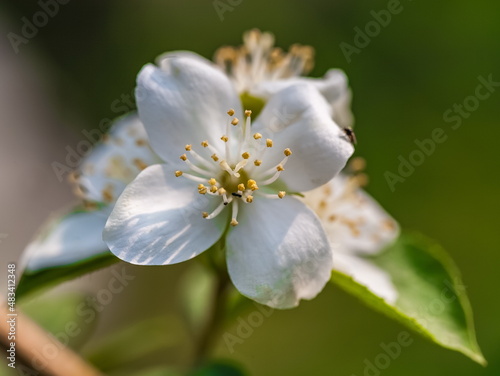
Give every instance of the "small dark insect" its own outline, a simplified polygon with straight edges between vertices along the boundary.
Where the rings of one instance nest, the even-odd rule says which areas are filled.
[[[357,144],[357,139],[355,134],[352,128],[344,127],[343,130],[346,135],[349,139],[350,142],[355,145]]]
[[[232,194],[233,196],[241,198],[243,196],[241,194],[235,193],[233,192]]]

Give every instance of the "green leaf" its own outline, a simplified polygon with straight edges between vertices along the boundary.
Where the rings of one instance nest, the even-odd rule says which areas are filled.
[[[463,284],[458,269],[451,259],[439,245],[420,235],[412,234],[404,234],[392,245],[379,255],[367,259],[387,273],[390,277],[398,293],[397,301],[392,305],[377,296],[366,287],[356,282],[349,276],[337,271],[332,274],[332,281],[348,292],[356,296],[369,306],[398,321],[421,334],[432,341],[446,348],[459,351],[481,365],[486,365],[486,361],[483,356],[476,340],[471,307]]]
[[[26,270],[21,277],[16,292],[17,299],[22,299],[34,292],[43,288],[46,288],[61,282],[78,277],[91,272],[117,263],[120,260],[110,252],[107,251],[94,257],[88,258],[72,264],[47,268],[33,272]]]

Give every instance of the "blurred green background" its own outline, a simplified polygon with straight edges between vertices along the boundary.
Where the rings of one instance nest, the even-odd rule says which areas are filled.
[[[444,112],[474,93],[480,75],[500,82],[500,3],[496,1],[401,1],[403,10],[348,63],[339,46],[343,41],[352,45],[356,27],[363,29],[373,17],[370,12],[387,8],[388,1],[308,0],[243,0],[220,19],[211,0],[171,1],[86,1],[63,4],[57,14],[27,45],[21,45],[17,58],[36,62],[37,73],[52,87],[53,101],[65,132],[69,129],[79,138],[81,129],[97,128],[100,120],[122,114],[112,103],[124,93],[131,93],[139,68],[163,52],[176,49],[193,50],[211,59],[216,48],[224,44],[240,45],[243,31],[256,27],[275,34],[278,46],[286,48],[293,43],[309,44],[316,48],[316,64],[311,76],[322,76],[327,69],[337,66],[347,73],[354,96],[353,107],[358,145],[356,154],[367,158],[370,183],[367,189],[405,228],[418,230],[440,242],[460,267],[475,314],[478,340],[490,365],[485,369],[461,355],[441,348],[415,335],[414,341],[381,375],[429,376],[446,375],[500,375],[500,327],[498,217],[500,212],[498,148],[500,89],[478,105],[457,131],[442,119]],[[365,358],[371,361],[381,352],[380,343],[394,342],[403,327],[366,308],[355,299],[330,286],[314,301],[302,303],[298,309],[275,313],[230,355],[222,343],[217,355],[241,360],[252,375],[363,375]],[[181,266],[148,269],[147,274],[138,268],[130,267],[139,276],[135,285],[115,302],[114,319],[133,320],[142,312],[157,313],[169,307]],[[414,140],[428,138],[436,127],[444,128],[449,138],[392,193],[384,177],[384,171],[397,172],[399,155],[406,157],[416,148]],[[2,2],[0,9],[12,31],[19,32],[24,16],[30,17],[40,8],[35,1]],[[144,307],[123,311],[128,300],[133,298]]]

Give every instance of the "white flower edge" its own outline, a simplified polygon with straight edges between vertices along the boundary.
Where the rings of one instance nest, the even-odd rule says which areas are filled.
[[[19,261],[19,270],[23,273],[34,273],[45,269],[73,264],[105,254],[109,252],[108,248],[102,239],[102,231],[110,211],[106,208],[101,210],[87,211],[76,211],[63,214],[49,220],[32,242],[26,247]]]
[[[267,99],[279,91],[285,88],[298,83],[305,83],[310,84],[316,88],[322,95],[330,106],[331,115],[334,121],[341,127],[352,127],[354,122],[354,118],[350,109],[352,96],[352,93],[348,86],[348,82],[347,77],[344,72],[338,69],[332,69],[327,72],[323,78],[301,77],[296,77],[272,81],[263,82],[253,88],[249,93],[256,97]]]
[[[352,127],[354,122],[354,118],[350,109],[352,97],[352,93],[348,85],[348,80],[346,75],[341,69],[329,69],[322,78],[291,76],[293,77],[259,81],[250,87],[238,90],[240,95],[248,92],[251,95],[262,99],[267,100],[278,92],[290,86],[302,83],[311,84],[321,93],[330,106],[330,114],[336,123],[342,127]],[[161,69],[168,69],[168,60],[172,58],[183,58],[192,59],[212,67],[216,67],[224,72],[220,65],[218,65],[196,53],[189,51],[180,50],[165,53],[159,56],[155,61]],[[236,85],[237,89],[240,86]]]
[[[66,210],[48,219],[31,242],[27,245],[20,258],[20,270],[31,273],[54,267],[59,267],[77,263],[109,253],[108,247],[102,239],[102,232],[108,217],[116,200],[127,184],[135,178],[139,172],[150,164],[158,162],[159,159],[150,148],[145,130],[136,113],[131,113],[115,120],[112,125],[108,134],[94,146],[92,150],[82,161],[78,169],[72,176],[73,181],[77,195],[83,199],[85,203],[77,206],[72,210]]]
[[[344,273],[390,304],[394,304],[398,296],[397,290],[391,280],[390,275],[369,258],[378,254],[399,237],[399,227],[395,220],[371,197],[359,187],[356,177],[339,174],[327,184],[306,194],[305,201],[319,216],[324,227],[333,252],[333,269]]]
[[[141,121],[136,113],[130,113],[119,118],[114,121],[108,133],[104,135],[100,141],[96,143],[91,151],[81,162],[74,175],[78,196],[87,201],[114,204],[124,188],[144,169],[151,164],[159,163],[160,159],[150,148],[147,134]]]

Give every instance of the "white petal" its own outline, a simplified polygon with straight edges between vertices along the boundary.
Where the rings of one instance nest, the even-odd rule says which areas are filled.
[[[153,152],[149,146],[146,132],[136,113],[130,114],[117,120],[102,141],[96,144],[88,156],[82,161],[77,178],[80,194],[84,198],[91,201],[114,203],[125,187],[129,183],[147,166],[160,162],[159,157]],[[98,138],[99,132],[93,131],[88,133],[90,137]]]
[[[325,74],[324,78],[303,78],[308,82],[314,85],[319,90],[326,100],[331,106],[332,116],[335,122],[342,127],[352,127],[354,120],[351,110],[351,105],[352,93],[348,86],[348,81],[347,77],[343,71],[338,69],[331,69]]]
[[[396,302],[398,295],[396,288],[392,282],[390,275],[369,260],[358,256],[345,254],[334,251],[334,269],[350,276],[357,282],[366,287],[373,293],[383,299],[388,303],[392,304]]]
[[[22,268],[32,272],[41,270],[46,268],[67,265],[78,262],[109,252],[107,246],[102,239],[102,232],[110,211],[109,207],[102,210],[83,212],[74,212],[50,221],[47,226],[43,229],[36,239],[29,244],[22,255],[20,263]]]
[[[396,239],[399,234],[399,227],[396,221],[371,197],[356,185],[356,181],[352,178],[341,174],[336,177],[326,185],[305,194],[305,202],[316,212],[320,218],[333,248],[341,252],[352,254],[375,254],[379,252]]]
[[[216,148],[223,149],[224,145],[220,138],[226,131],[226,125],[229,118],[226,112],[231,108],[236,110],[235,116],[241,118],[241,104],[238,96],[229,79],[216,68],[192,58],[182,57],[171,57],[162,61],[162,69],[149,64],[142,69],[138,76],[136,94],[138,108],[140,117],[145,125],[152,147],[165,161],[174,166],[184,166],[183,162],[179,160],[179,156],[184,153],[184,145],[191,144],[198,146],[201,142],[206,140]]]
[[[203,63],[211,67],[216,67],[218,70],[218,66],[211,61],[200,55],[191,51],[180,50],[176,51],[170,51],[162,54],[158,56],[155,60],[156,64],[162,69],[166,71],[170,69],[169,67],[170,63],[168,60],[172,58],[184,58],[193,59],[201,63]]]
[[[265,199],[258,196],[253,203],[243,206],[238,217],[239,224],[230,230],[227,240],[227,263],[230,276],[236,288],[244,295],[260,303],[276,308],[290,308],[298,305],[300,299],[312,299],[319,293],[330,278],[332,267],[331,251],[320,223],[316,215],[297,199],[288,196],[283,199]]]
[[[307,83],[313,85],[324,97],[331,107],[331,114],[335,122],[343,127],[351,127],[353,123],[353,116],[350,108],[351,100],[351,92],[348,86],[348,82],[347,77],[344,72],[338,69],[332,69],[327,72],[323,78],[297,77],[272,81],[263,81],[252,88],[251,93],[254,96],[268,99],[285,88],[300,83]]]
[[[224,210],[220,215],[210,221],[202,217],[202,211],[210,212],[220,203],[220,199],[205,196],[198,193],[196,183],[181,177],[176,178],[172,170],[165,165],[155,165],[147,168],[128,186],[118,200],[115,207],[106,224],[103,238],[113,253],[122,260],[135,264],[144,265],[161,265],[178,263],[192,258],[209,248],[220,238],[226,226],[228,210]]]
[[[286,147],[291,149],[293,153],[286,165],[285,170],[281,175],[281,180],[287,184],[289,189],[296,191],[305,191],[313,189],[328,182],[345,166],[346,162],[353,152],[354,148],[347,138],[343,130],[334,123],[330,116],[330,108],[322,96],[311,85],[301,84],[288,87],[270,98],[256,122],[255,129],[260,131],[264,136],[270,138],[274,141],[274,145],[266,155],[263,165],[263,170],[273,167],[283,158],[283,151]]]

